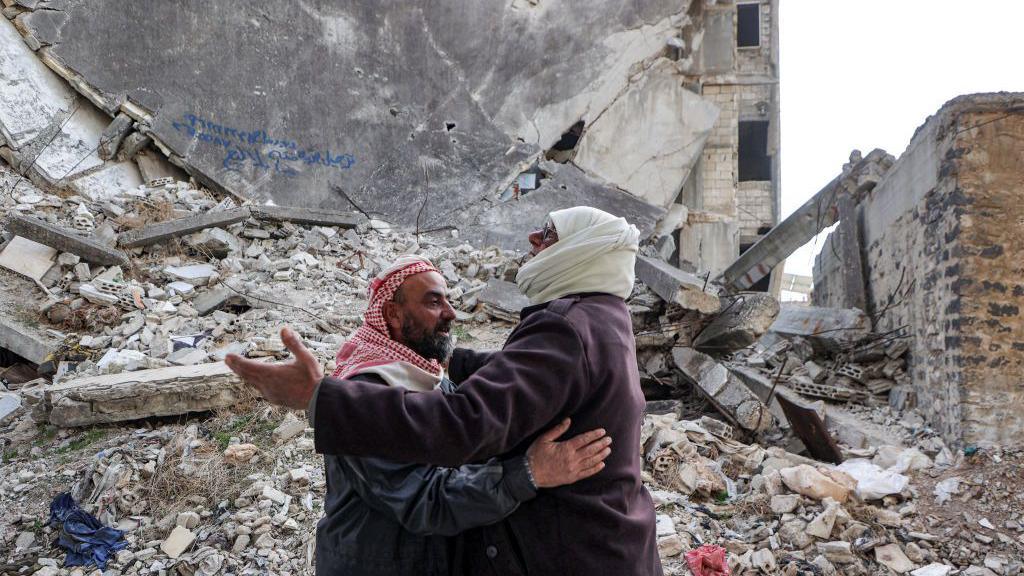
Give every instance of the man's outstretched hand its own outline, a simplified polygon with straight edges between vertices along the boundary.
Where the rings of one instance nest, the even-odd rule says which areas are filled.
[[[294,357],[290,362],[272,364],[246,359],[235,354],[226,355],[225,364],[248,385],[256,389],[261,396],[269,402],[289,408],[305,410],[308,406],[316,387],[324,376],[321,366],[314,356],[303,344],[298,334],[290,328],[281,329],[281,340]]]
[[[610,445],[612,441],[604,429],[595,429],[561,442],[555,441],[569,429],[571,421],[567,418],[539,436],[531,445],[527,451],[527,459],[537,488],[547,488],[570,484],[594,475],[604,468],[604,460],[611,453]]]

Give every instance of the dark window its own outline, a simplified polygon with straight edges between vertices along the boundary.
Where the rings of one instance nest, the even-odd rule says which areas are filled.
[[[737,47],[756,47],[760,46],[760,4],[741,4],[737,6]]]
[[[771,157],[768,153],[768,121],[739,121],[738,154],[739,181],[766,181],[771,180]]]

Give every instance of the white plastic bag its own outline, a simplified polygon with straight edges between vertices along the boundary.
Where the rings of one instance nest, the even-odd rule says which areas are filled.
[[[857,495],[863,500],[873,500],[880,499],[888,495],[901,493],[909,482],[909,478],[892,470],[884,470],[867,459],[852,459],[842,463],[837,469],[850,475],[857,481]]]
[[[957,477],[951,477],[936,483],[934,490],[937,504],[942,504],[950,499],[954,494],[958,494],[960,490],[959,484],[963,478]]]

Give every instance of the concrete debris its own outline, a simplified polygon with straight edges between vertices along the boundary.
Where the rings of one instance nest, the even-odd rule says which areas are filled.
[[[45,245],[16,235],[0,252],[0,266],[21,274],[38,282],[54,265],[58,250]]]
[[[18,214],[10,215],[6,225],[8,230],[15,234],[48,246],[62,252],[72,253],[89,262],[104,265],[127,265],[129,261],[127,255],[92,239],[81,236],[65,229],[29,216]]]
[[[367,219],[357,213],[318,209],[263,205],[250,207],[253,217],[258,219],[282,222],[290,222],[295,224],[336,227],[344,229],[351,229]]]
[[[226,226],[246,220],[250,216],[249,208],[243,207],[214,212],[208,212],[187,217],[151,225],[122,233],[118,238],[118,245],[124,248],[133,248],[152,245],[209,228]]]
[[[167,538],[161,543],[160,548],[169,558],[176,559],[192,544],[196,537],[195,533],[180,525],[176,525]]]
[[[750,346],[769,330],[779,313],[780,309],[779,302],[769,294],[757,293],[745,293],[729,299],[721,305],[722,311],[702,330],[693,343],[693,347],[699,351],[716,354],[727,354]]]
[[[915,567],[914,563],[909,560],[898,544],[894,543],[874,548],[876,561],[897,573],[902,574],[910,571]]]
[[[840,503],[846,502],[850,493],[856,485],[852,478],[842,478],[842,483],[835,480],[837,474],[803,464],[799,466],[783,469],[779,471],[783,481],[788,488],[800,494],[819,500],[830,498]]]
[[[519,314],[522,309],[530,304],[528,298],[520,292],[517,284],[498,279],[490,280],[484,289],[479,293],[478,300],[483,306],[483,311],[492,317],[514,323],[519,323]]]
[[[47,402],[52,408],[48,419],[56,426],[79,426],[98,423],[115,422],[209,410],[231,406],[243,398],[245,394],[238,379],[222,362],[198,365],[154,369],[87,377],[65,381],[46,389]]]
[[[672,354],[675,365],[689,381],[701,391],[709,401],[715,405],[725,417],[744,430],[755,432],[762,432],[773,426],[774,418],[768,409],[746,385],[729,371],[726,367],[714,361],[711,357],[690,348],[678,347],[673,349]]]
[[[636,276],[666,302],[678,305],[687,310],[693,310],[706,314],[712,314],[719,311],[721,305],[717,293],[717,288],[703,280],[695,276],[654,258],[638,255],[636,263]]]
[[[870,320],[862,311],[854,309],[832,309],[790,305],[782,306],[775,322],[770,326],[770,331],[785,337],[803,337],[819,350],[836,350],[863,340],[869,335],[871,328]]]
[[[844,167],[843,172],[783,221],[775,226],[722,273],[721,280],[726,288],[732,290],[746,290],[770,273],[778,264],[824,229],[835,223],[839,215],[837,200],[844,193],[853,193],[861,197],[871,191],[880,178],[894,163],[894,157],[877,148],[854,164]]]

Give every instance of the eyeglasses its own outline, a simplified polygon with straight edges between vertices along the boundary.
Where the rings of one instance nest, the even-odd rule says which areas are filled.
[[[541,235],[540,239],[541,243],[545,243],[551,240],[557,240],[557,231],[551,224],[547,223],[543,227],[543,228],[537,231]]]

